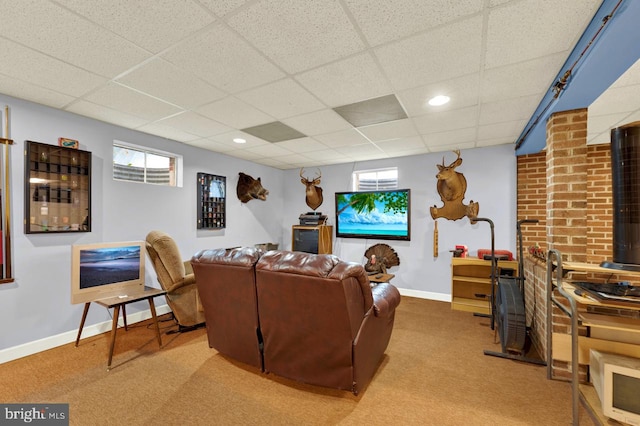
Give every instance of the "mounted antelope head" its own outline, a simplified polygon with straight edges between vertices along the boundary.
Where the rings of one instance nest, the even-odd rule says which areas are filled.
[[[443,155],[442,165],[436,165],[439,171],[436,176],[438,180],[437,185],[437,190],[443,201],[462,200],[466,191],[467,183],[464,175],[455,171],[455,168],[462,164],[462,160],[459,150],[452,151],[457,154],[457,159],[448,166],[445,166]]]
[[[314,211],[322,204],[323,200],[322,188],[318,186],[321,181],[321,173],[319,169],[317,176],[310,180],[303,175],[304,169],[302,167],[300,171],[301,183],[306,186],[306,204]]]

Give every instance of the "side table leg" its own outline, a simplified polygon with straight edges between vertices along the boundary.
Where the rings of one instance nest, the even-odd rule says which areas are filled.
[[[90,302],[86,302],[84,308],[83,314],[82,317],[77,336],[75,344],[76,348],[78,346],[81,335],[85,322],[87,315],[89,310]]]
[[[109,351],[107,370],[108,371],[110,370],[112,361],[113,354],[115,343],[118,320],[120,309],[120,305],[115,305],[114,309],[112,321],[112,326],[111,339]]]
[[[128,331],[127,319],[126,312],[126,305],[123,304],[122,307],[122,314],[124,326],[125,331]]]
[[[155,325],[157,337],[160,349],[162,346],[162,344],[160,331],[156,313],[154,302],[152,297],[148,298],[151,313],[152,315],[153,321]]]

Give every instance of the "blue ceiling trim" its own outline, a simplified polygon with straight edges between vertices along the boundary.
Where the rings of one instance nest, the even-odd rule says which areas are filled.
[[[520,145],[516,150],[516,155],[522,155],[541,152],[546,146],[546,124],[549,116],[555,112],[586,108],[594,101],[633,64],[640,58],[640,0],[623,0],[613,16],[581,59],[580,56],[600,28],[605,17],[613,11],[619,0],[604,0],[549,89],[518,139]],[[554,100],[553,87],[576,61],[578,62],[560,95]]]

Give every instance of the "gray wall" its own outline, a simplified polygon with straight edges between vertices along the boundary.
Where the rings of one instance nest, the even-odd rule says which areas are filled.
[[[70,305],[70,263],[71,245],[96,242],[142,240],[150,230],[161,229],[174,236],[184,257],[189,258],[200,249],[237,246],[266,242],[279,242],[282,234],[281,215],[283,207],[282,179],[283,173],[279,170],[219,154],[12,98],[0,96],[0,105],[10,107],[10,137],[16,142],[11,148],[11,172],[13,259],[14,283],[0,285],[0,350],[78,329],[83,305]],[[24,211],[24,140],[30,140],[57,145],[58,136],[80,140],[80,149],[92,151],[92,232],[63,234],[25,234],[23,225]],[[112,144],[115,139],[179,154],[184,156],[184,186],[180,188],[114,181],[112,177]],[[196,229],[196,175],[198,171],[227,176],[228,204],[227,208],[228,226],[224,231],[205,231]],[[257,201],[242,204],[234,194],[239,171],[262,179],[270,194],[267,202]],[[109,311],[94,304],[90,310],[85,328],[109,320]],[[147,259],[146,281],[158,287],[153,268]],[[129,305],[127,313],[148,309],[146,302]],[[159,298],[155,304],[164,305],[164,298]]]
[[[291,249],[291,225],[298,223],[298,215],[309,210],[304,201],[304,186],[300,183],[299,170],[283,171],[122,128],[28,102],[0,95],[0,104],[10,107],[10,137],[17,143],[11,147],[11,176],[14,283],[0,285],[0,362],[74,340],[82,313],[82,305],[70,305],[70,249],[72,244],[113,241],[143,240],[151,229],[161,229],[174,236],[185,259],[201,249],[276,242],[284,249]],[[330,225],[335,221],[334,192],[350,190],[351,173],[355,170],[397,166],[399,170],[399,186],[412,189],[412,238],[410,242],[383,241],[395,247],[401,259],[402,265],[389,271],[397,275],[393,282],[403,294],[445,300],[450,300],[450,251],[457,244],[466,244],[474,254],[478,248],[491,248],[490,228],[487,223],[470,224],[467,219],[452,221],[439,218],[439,252],[437,258],[433,256],[433,222],[428,207],[442,204],[436,191],[436,166],[445,154],[447,165],[455,158],[452,152],[321,167],[325,201],[319,209],[329,216]],[[92,190],[92,233],[24,235],[24,140],[56,144],[58,137],[78,138],[81,148],[93,153]],[[511,145],[462,151],[463,164],[457,169],[466,176],[468,184],[465,203],[471,199],[480,203],[480,216],[492,218],[496,225],[496,248],[515,250],[516,159]],[[112,181],[112,144],[114,139],[184,155],[184,187],[174,188]],[[227,210],[227,228],[221,232],[196,230],[196,172],[204,172],[227,176],[228,205]],[[234,195],[239,171],[262,178],[263,185],[271,192],[266,202],[257,201],[241,204]],[[334,253],[348,261],[363,262],[366,248],[379,241],[334,238]],[[104,325],[110,320],[109,311],[93,304],[85,327]],[[144,313],[148,307],[144,302],[127,308],[127,314]],[[146,281],[157,287],[154,270],[147,260]],[[155,305],[164,305],[161,297]]]
[[[335,192],[351,190],[351,175],[354,170],[364,170],[388,167],[398,167],[399,188],[411,188],[411,241],[394,241],[336,238],[334,229],[333,252],[344,260],[365,263],[364,252],[369,246],[381,242],[391,245],[400,256],[401,266],[388,271],[396,275],[392,283],[401,289],[402,294],[450,301],[451,274],[450,269],[451,250],[460,244],[468,246],[471,254],[475,255],[478,248],[491,248],[491,233],[489,224],[483,221],[473,225],[465,218],[455,221],[438,218],[439,247],[438,256],[434,258],[433,247],[434,221],[431,217],[429,208],[435,205],[442,208],[442,203],[436,189],[437,164],[441,164],[443,155],[447,165],[457,158],[451,151],[431,154],[322,167],[322,184],[325,202],[317,209],[328,216],[330,226],[335,224]],[[510,250],[515,254],[516,230],[516,158],[511,144],[460,151],[464,162],[456,170],[464,174],[468,185],[464,202],[475,201],[479,203],[479,216],[491,219],[495,225],[495,248]],[[304,186],[300,183],[299,170],[287,170],[284,179],[284,193],[289,194],[284,201],[284,224],[295,224],[299,214],[309,210],[305,203]],[[291,225],[283,238],[287,248],[291,248]],[[313,175],[314,168],[307,171]]]

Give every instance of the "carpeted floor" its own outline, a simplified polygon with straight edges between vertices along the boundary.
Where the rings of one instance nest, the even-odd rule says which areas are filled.
[[[48,403],[61,402],[70,404],[70,425],[171,425],[188,424],[223,425],[570,425],[572,421],[570,384],[562,381],[546,380],[546,367],[484,355],[484,349],[499,351],[487,319],[452,310],[449,303],[404,297],[396,313],[396,322],[389,346],[379,369],[371,384],[357,397],[350,393],[300,384],[260,372],[226,358],[209,348],[204,329],[181,334],[163,335],[163,348],[159,349],[148,320],[134,325],[127,332],[119,329],[112,370],[106,371],[109,333],[81,340],[78,348],[71,344],[0,365],[0,402]],[[593,425],[585,412],[581,412],[580,425]],[[164,327],[175,328],[166,321]]]

